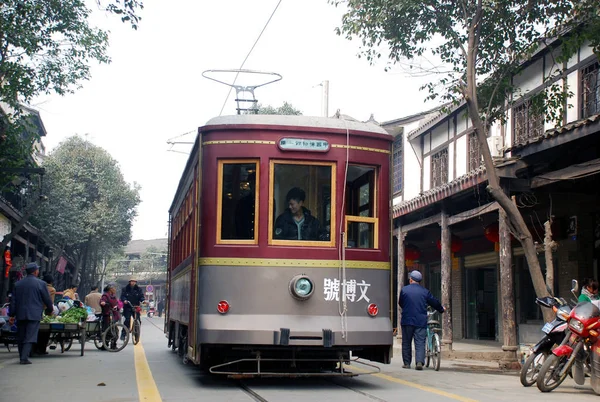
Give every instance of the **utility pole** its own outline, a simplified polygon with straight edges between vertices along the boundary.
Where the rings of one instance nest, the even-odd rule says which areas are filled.
[[[329,93],[329,82],[330,81],[326,80],[321,83],[322,87],[322,114],[324,117],[328,117]]]

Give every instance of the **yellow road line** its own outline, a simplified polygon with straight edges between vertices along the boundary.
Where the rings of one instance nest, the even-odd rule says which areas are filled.
[[[151,372],[141,341],[136,345],[134,347],[134,357],[136,373],[136,377],[138,388],[138,393],[140,402],[163,402]]]
[[[477,402],[477,400],[472,399],[464,397],[444,391],[431,387],[426,386],[416,383],[405,380],[400,379],[386,374],[379,373],[375,374],[370,374],[383,379],[392,382],[415,388],[431,393],[433,393],[444,397],[463,402]],[[369,371],[359,368],[353,365],[351,369],[361,372],[368,373]]]

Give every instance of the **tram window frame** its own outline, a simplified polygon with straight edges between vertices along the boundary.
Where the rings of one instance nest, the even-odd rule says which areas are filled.
[[[336,162],[317,162],[301,160],[283,160],[275,159],[270,161],[269,166],[269,209],[268,232],[268,244],[276,246],[328,247],[335,247],[336,229],[336,167]],[[329,210],[326,204],[321,206],[322,210],[329,216],[329,240],[287,240],[274,238],[274,225],[277,217],[276,214],[274,201],[275,193],[275,165],[323,166],[331,168],[330,185],[323,191],[329,191],[329,198],[323,193],[320,200],[316,202],[322,202],[329,201]],[[319,214],[318,218],[321,227],[327,226]],[[289,192],[289,189],[284,190]],[[304,189],[308,193],[307,189]]]
[[[217,176],[218,174],[217,189],[217,217],[216,222],[217,226],[216,231],[216,243],[225,245],[229,244],[242,245],[257,245],[259,240],[259,210],[260,168],[260,159],[220,159],[218,162]],[[223,229],[222,225],[223,203],[224,165],[247,165],[249,164],[254,164],[255,168],[255,185],[254,192],[255,196],[254,205],[254,239],[222,239]]]
[[[377,196],[379,184],[379,167],[377,166],[354,164],[349,164],[348,171],[352,177],[352,172],[355,168],[367,171],[350,182],[346,182],[346,190],[347,196],[346,205],[344,230],[346,234],[344,238],[344,247],[356,250],[375,250],[379,249],[379,235],[378,200]],[[372,239],[373,247],[361,247],[360,242],[360,227],[362,224],[373,225],[372,234]],[[352,247],[348,247],[348,228],[354,224],[358,224],[358,230],[359,244]],[[369,199],[366,204],[361,202],[362,187],[369,184]],[[356,211],[359,215],[353,215]],[[372,178],[368,176],[372,174]]]

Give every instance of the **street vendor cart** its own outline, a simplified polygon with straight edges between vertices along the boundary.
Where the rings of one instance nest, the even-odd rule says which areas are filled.
[[[70,348],[65,348],[66,345],[71,343],[75,340],[79,340],[81,347],[81,356],[84,356],[85,345],[86,341],[86,328],[87,330],[86,322],[82,321],[78,323],[65,323],[55,322],[49,323],[40,323],[39,332],[50,332],[50,342],[55,342],[61,346],[61,353],[63,353]]]

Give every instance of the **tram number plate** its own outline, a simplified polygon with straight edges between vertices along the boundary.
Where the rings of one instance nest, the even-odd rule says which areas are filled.
[[[551,331],[553,327],[551,323],[547,323],[543,326],[542,330],[544,333],[549,334]]]

